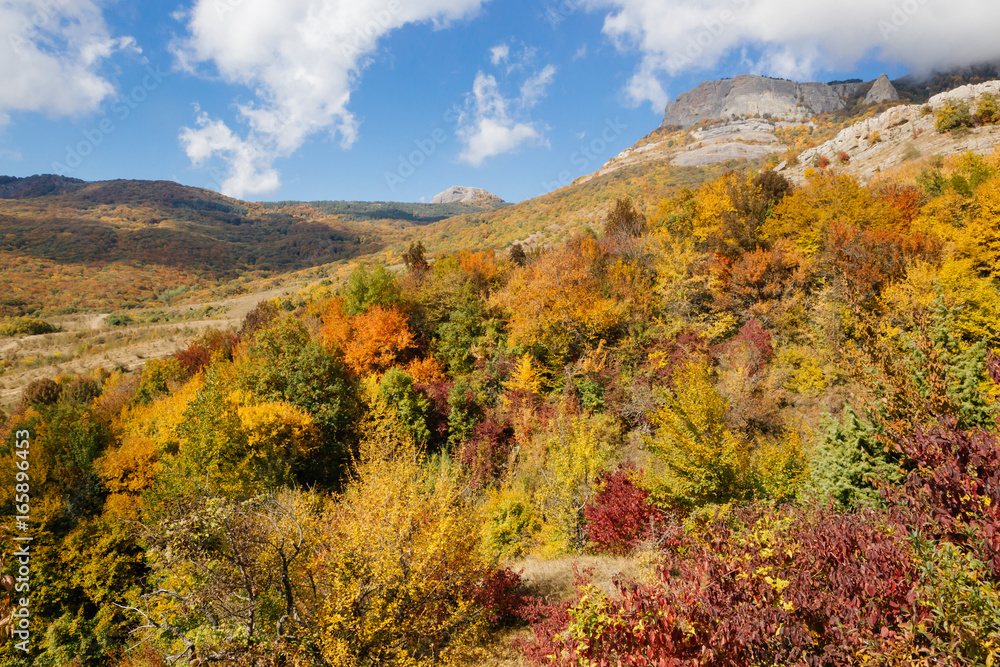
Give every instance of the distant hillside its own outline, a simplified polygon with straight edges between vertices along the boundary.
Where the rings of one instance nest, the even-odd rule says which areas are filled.
[[[448,203],[438,204],[387,202],[330,201],[300,202],[284,201],[263,203],[260,205],[266,210],[285,210],[307,206],[328,215],[339,216],[346,220],[361,221],[389,220],[410,222],[421,224],[440,221],[455,216],[494,208],[494,206],[473,206],[457,203]]]
[[[175,297],[229,281],[304,269],[379,252],[397,233],[398,220],[416,219],[412,212],[387,211],[384,216],[351,214],[300,205],[264,205],[237,201],[208,190],[183,186],[172,182],[122,180],[91,183],[54,176],[38,176],[21,179],[5,177],[0,181],[0,293],[28,312],[70,312],[172,301]],[[432,219],[440,219],[451,212],[439,212]]]

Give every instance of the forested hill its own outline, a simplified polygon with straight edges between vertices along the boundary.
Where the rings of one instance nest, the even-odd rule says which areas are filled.
[[[825,164],[795,186],[773,170],[730,171],[641,208],[622,198],[606,209],[595,227],[546,246],[426,252],[416,242],[391,260],[407,267],[396,274],[380,264],[358,265],[343,284],[319,283],[288,300],[262,302],[234,331],[205,333],[168,358],[149,360],[141,371],[106,370],[33,382],[0,428],[0,518],[13,533],[19,513],[31,515],[31,627],[45,628],[26,655],[7,643],[0,647],[3,665],[159,666],[167,663],[255,665],[663,665],[803,664],[833,665],[992,664],[1000,646],[1000,445],[997,441],[1000,388],[1000,154],[969,153],[888,172],[865,185]],[[191,216],[240,214],[187,209]],[[20,603],[0,592],[6,610]]]
[[[235,200],[205,189],[186,187],[173,182],[121,180],[91,183],[47,174],[25,178],[0,177],[0,286],[5,300],[21,304],[21,310],[46,314],[115,309],[126,303],[137,305],[156,303],[166,290],[185,287],[191,296],[238,278],[267,277],[371,255],[400,240],[406,229],[485,209],[461,204],[420,204],[348,202],[286,202],[261,204]]]

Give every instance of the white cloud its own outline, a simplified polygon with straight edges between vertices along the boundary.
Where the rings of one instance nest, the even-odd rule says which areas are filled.
[[[501,44],[491,48],[491,63],[496,66],[507,60],[510,54],[510,46],[507,44]]]
[[[929,0],[797,0],[584,0],[589,9],[610,9],[602,29],[620,50],[638,50],[644,58],[625,90],[633,104],[648,102],[660,111],[666,97],[659,80],[665,75],[714,67],[722,59],[749,46],[758,56],[750,69],[763,74],[809,80],[822,72],[849,70],[862,60],[873,56],[887,62],[897,62],[920,72],[997,59],[1000,53],[995,36],[1000,27],[1000,4],[993,0],[965,0],[961,2],[933,2]]]
[[[221,191],[238,199],[252,193],[271,194],[280,187],[280,177],[272,165],[274,157],[270,151],[252,138],[245,140],[237,136],[221,120],[212,120],[203,111],[197,118],[198,129],[184,128],[179,138],[189,158],[195,166],[203,166],[215,156],[220,156],[228,164],[227,178],[219,184]]]
[[[539,73],[528,78],[522,86],[520,102],[524,108],[531,108],[544,96],[547,88],[551,83],[554,78],[557,71],[556,67],[550,64],[545,67]]]
[[[103,18],[99,2],[91,0],[9,0],[0,4],[0,72],[0,125],[6,124],[12,111],[40,112],[53,116],[72,116],[97,110],[102,101],[114,94],[114,87],[100,72],[103,63],[117,51],[125,49],[137,50],[131,37],[113,38]]]
[[[280,176],[273,166],[276,159],[292,155],[312,135],[325,131],[347,149],[358,139],[358,123],[347,105],[363,69],[368,65],[380,39],[392,31],[410,23],[431,22],[437,29],[474,14],[485,0],[255,0],[198,0],[186,18],[189,36],[173,48],[181,66],[193,72],[208,64],[225,82],[253,88],[255,100],[238,105],[239,120],[248,127],[242,138],[222,121],[200,113],[196,128],[183,127],[179,138],[194,164],[203,165],[218,157],[225,161],[227,173],[222,187],[225,193],[237,196],[272,192],[280,186]]]
[[[520,96],[514,99],[505,98],[495,77],[481,72],[477,73],[467,106],[470,111],[463,113],[459,120],[457,134],[463,146],[459,159],[473,166],[480,166],[486,159],[499,155],[514,152],[526,145],[547,145],[538,125],[523,116],[540,101],[557,73],[556,67],[547,64],[542,70],[526,79],[520,87]]]

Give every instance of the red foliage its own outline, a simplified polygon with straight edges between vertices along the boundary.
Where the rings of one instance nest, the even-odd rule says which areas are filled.
[[[908,622],[923,618],[914,590],[918,577],[906,531],[892,524],[887,515],[870,510],[847,516],[816,507],[777,509],[750,507],[737,510],[729,517],[712,521],[697,538],[681,534],[676,548],[667,553],[656,584],[620,585],[621,598],[607,600],[599,612],[605,619],[586,624],[587,607],[557,613],[546,622],[534,624],[535,641],[526,656],[537,665],[700,665],[705,667],[758,664],[851,665],[861,647],[876,652],[909,637]],[[565,632],[575,615],[574,632]]]
[[[1000,384],[1000,356],[995,352],[991,352],[987,360],[987,371],[992,381],[996,384]]]
[[[904,276],[908,265],[915,258],[934,260],[940,254],[941,244],[937,239],[920,234],[901,235],[888,229],[862,229],[852,225],[838,223],[831,226],[823,257],[831,276],[840,280],[847,297],[855,303],[863,303],[877,296],[885,285]]]
[[[666,345],[666,354],[661,363],[661,367],[655,375],[655,380],[660,381],[672,382],[673,374],[680,368],[693,356],[707,353],[709,349],[708,341],[701,335],[688,331],[683,331],[677,335],[673,342]]]
[[[473,486],[484,486],[501,476],[508,462],[514,438],[513,428],[508,424],[491,419],[487,419],[475,426],[471,440],[462,445],[459,454],[460,461],[468,469]]]
[[[598,551],[619,555],[627,554],[646,538],[650,531],[655,512],[647,501],[649,493],[635,485],[633,481],[635,471],[629,467],[611,473],[604,473],[600,479],[601,489],[583,509],[588,538]]]
[[[886,201],[899,213],[901,222],[907,225],[914,219],[919,212],[924,198],[924,191],[919,187],[891,182],[887,182],[878,186],[875,191],[876,198]]]
[[[447,439],[449,433],[448,418],[451,411],[451,407],[448,401],[449,395],[454,384],[453,382],[434,382],[430,383],[416,383],[413,388],[427,398],[430,403],[430,409],[425,418],[425,422],[433,437],[442,441]]]
[[[521,589],[522,581],[519,573],[507,568],[491,569],[473,593],[473,598],[477,604],[484,608],[491,623],[504,623],[522,617],[525,609],[528,605],[530,596],[523,593]]]
[[[954,421],[930,430],[919,429],[910,437],[898,443],[900,452],[910,460],[915,469],[909,475],[902,489],[889,490],[884,494],[910,511],[909,521],[923,527],[930,526],[941,538],[960,543],[967,543],[981,561],[989,565],[994,577],[1000,578],[1000,445],[995,434],[982,431],[968,432],[954,429]]]
[[[817,166],[822,169],[824,169],[830,166],[830,159],[825,156],[821,156],[818,161]]]
[[[713,267],[722,280],[722,293],[718,304],[743,314],[753,305],[785,298],[797,292],[805,290],[809,279],[804,257],[798,252],[779,246],[768,249],[759,248],[743,254],[733,261],[716,261]]]
[[[743,352],[747,354],[750,365],[750,374],[754,375],[764,368],[773,357],[774,351],[771,343],[772,339],[771,334],[755,319],[751,318],[740,330],[735,337],[723,345],[722,354],[730,354]]]
[[[848,153],[844,151],[839,151],[837,154],[838,161],[843,164],[850,164],[850,157]]]
[[[203,335],[198,339],[189,343],[188,347],[175,353],[172,357],[176,358],[188,376],[192,376],[209,365],[214,354],[219,353],[226,359],[231,360],[233,355],[233,351],[239,339],[232,333],[215,330],[211,330]]]

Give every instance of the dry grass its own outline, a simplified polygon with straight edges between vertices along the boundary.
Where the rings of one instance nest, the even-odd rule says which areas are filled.
[[[492,642],[476,648],[456,663],[464,667],[526,667],[527,663],[515,644],[518,639],[529,639],[532,634],[529,628],[521,628],[506,631],[495,635]]]
[[[547,560],[530,558],[514,563],[512,569],[520,572],[525,585],[531,594],[553,601],[566,601],[574,598],[577,587],[578,574],[588,583],[597,587],[609,596],[617,595],[614,579],[647,581],[653,574],[653,559],[649,554],[640,553],[629,557],[594,556],[578,556]]]
[[[136,370],[142,367],[148,359],[165,357],[182,348],[208,328],[229,329],[238,328],[243,317],[262,300],[293,294],[300,288],[301,284],[291,284],[285,287],[255,294],[202,304],[164,307],[157,310],[167,315],[168,322],[108,326],[108,314],[80,314],[46,319],[64,330],[58,333],[0,339],[0,408],[8,412],[17,403],[24,388],[32,381],[43,377],[54,378],[60,375],[89,375],[99,368]],[[200,319],[188,319],[190,311],[206,307],[212,306],[207,317]],[[129,311],[136,319],[141,319],[143,311]]]
[[[520,572],[527,591],[550,602],[572,601],[577,590],[578,573],[590,584],[595,586],[610,596],[618,594],[613,582],[619,576],[627,580],[648,581],[653,575],[653,554],[643,552],[627,557],[593,556],[578,556],[547,560],[528,558],[511,564],[512,569]],[[469,667],[527,667],[523,656],[516,646],[517,641],[530,639],[532,635],[531,629],[522,627],[507,630],[495,636],[493,642],[477,648],[460,663]]]

